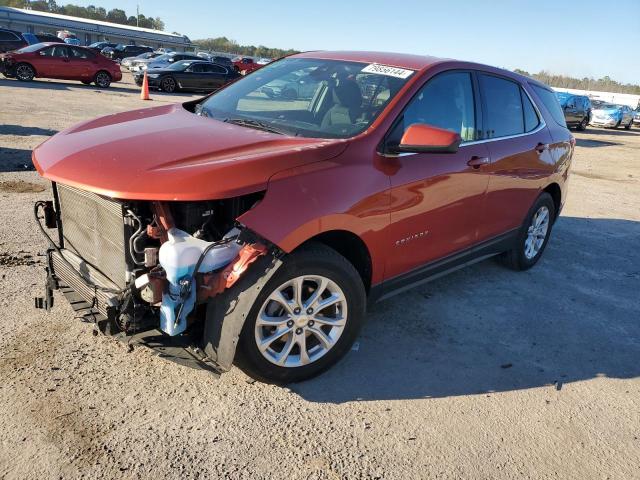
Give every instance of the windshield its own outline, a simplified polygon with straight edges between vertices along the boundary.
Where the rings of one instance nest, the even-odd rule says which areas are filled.
[[[44,47],[45,46],[41,43],[37,43],[35,44],[29,45],[15,51],[17,53],[28,53],[36,51]]]
[[[254,128],[270,129],[288,135],[321,138],[347,138],[358,134],[368,127],[403,86],[414,71],[401,69],[381,68],[363,63],[305,58],[288,58],[268,65],[227,87],[203,101],[197,109],[197,114]]]
[[[621,106],[613,104],[610,104],[605,103],[598,105],[597,109],[602,110],[606,110],[617,109],[621,108]]]

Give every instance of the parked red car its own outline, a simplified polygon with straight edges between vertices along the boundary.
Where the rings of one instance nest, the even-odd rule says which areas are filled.
[[[31,81],[34,77],[74,80],[78,80],[87,85],[93,82],[100,88],[107,88],[112,81],[118,81],[123,78],[119,66],[114,62],[98,54],[87,48],[58,43],[48,42],[31,45],[12,52],[0,55],[0,71],[7,77],[14,77],[22,81]]]
[[[232,61],[235,69],[240,73],[247,74],[262,67],[264,65],[259,64],[253,59],[249,57],[235,57]]]
[[[52,306],[54,288],[61,288],[76,308],[89,308],[97,325],[105,332],[142,342],[179,361],[198,361],[218,371],[228,370],[235,357],[243,368],[257,378],[280,382],[304,380],[328,368],[349,350],[364,320],[367,301],[385,298],[460,267],[496,255],[513,270],[527,270],[539,261],[564,203],[574,143],[553,90],[539,82],[508,71],[474,63],[419,56],[365,52],[311,52],[283,58],[201,100],[117,114],[89,121],[59,133],[33,151],[33,161],[39,173],[53,182],[54,201],[37,203],[36,212],[58,234],[49,236],[46,295],[35,302],[44,309]],[[297,98],[284,99],[264,93],[293,83],[306,85]]]

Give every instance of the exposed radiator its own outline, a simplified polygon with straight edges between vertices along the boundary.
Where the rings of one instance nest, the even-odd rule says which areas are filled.
[[[126,272],[125,226],[123,220],[123,208],[121,203],[105,197],[57,183],[58,196],[60,205],[62,229],[65,247],[78,255],[85,261],[98,270],[121,288],[125,286]]]

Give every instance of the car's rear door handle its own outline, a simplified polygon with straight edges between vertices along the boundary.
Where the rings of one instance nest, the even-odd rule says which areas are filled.
[[[542,153],[549,148],[549,144],[538,143],[535,148],[535,149],[538,153]]]
[[[490,159],[487,157],[473,156],[467,163],[467,165],[472,167],[477,170],[480,166],[485,165],[490,163]]]

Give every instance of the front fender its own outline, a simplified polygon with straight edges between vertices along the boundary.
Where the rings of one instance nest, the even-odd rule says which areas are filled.
[[[276,174],[269,180],[266,195],[259,204],[241,216],[237,220],[284,251],[290,252],[306,241],[321,233],[337,230],[348,231],[361,238],[370,252],[372,263],[372,284],[382,281],[384,269],[382,233],[389,224],[390,189],[388,176],[365,162],[341,163],[337,161],[325,161],[295,168]]]

